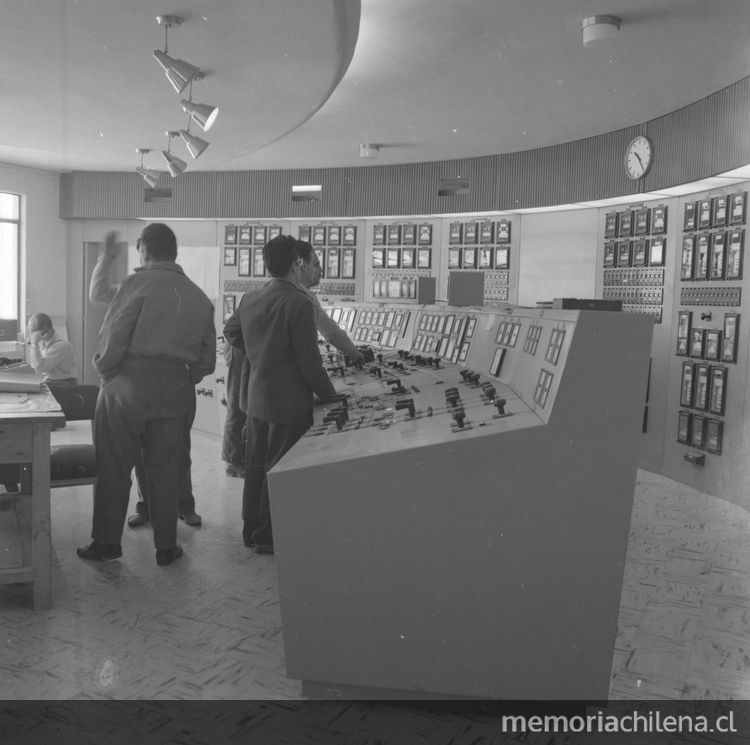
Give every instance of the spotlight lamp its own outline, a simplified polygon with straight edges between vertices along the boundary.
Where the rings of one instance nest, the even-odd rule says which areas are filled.
[[[141,175],[145,182],[152,188],[154,188],[160,177],[160,172],[156,170],[145,168],[143,161],[144,155],[150,153],[152,150],[145,148],[137,148],[136,151],[141,155],[140,166],[136,168],[136,172]]]
[[[175,155],[171,154],[171,139],[180,135],[179,131],[167,131],[166,133],[168,137],[168,147],[166,151],[162,150],[162,154],[165,160],[168,171],[172,177],[177,177],[184,171],[187,166],[187,163]]]
[[[205,74],[197,67],[183,60],[171,57],[168,53],[168,29],[173,26],[179,26],[182,22],[182,18],[172,15],[156,16],[157,22],[165,27],[165,38],[164,51],[154,50],[153,56],[164,70],[167,78],[175,91],[179,94],[194,80],[204,78]]]
[[[187,100],[182,99],[181,104],[185,112],[189,114],[192,119],[206,132],[213,126],[218,115],[219,111],[218,107],[207,104],[195,103],[191,99]]]
[[[186,147],[193,159],[198,158],[203,151],[209,146],[209,142],[196,136],[189,132],[189,124],[187,130],[183,129],[179,130],[179,134],[185,143]]]

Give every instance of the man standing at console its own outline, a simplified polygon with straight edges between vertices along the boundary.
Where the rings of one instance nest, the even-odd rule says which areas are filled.
[[[231,343],[241,337],[250,366],[247,409],[247,430],[243,500],[243,538],[246,546],[255,548],[257,553],[274,553],[267,479],[267,473],[289,450],[312,424],[313,393],[324,402],[330,402],[335,391],[323,367],[318,345],[313,302],[303,288],[299,286],[301,261],[298,254],[298,240],[282,235],[268,242],[263,249],[264,261],[272,279],[263,287],[244,296],[238,310],[224,328],[225,338]]]
[[[99,337],[99,349],[92,361],[102,379],[95,420],[95,441],[99,473],[95,489],[92,543],[76,552],[84,559],[107,560],[122,556],[120,542],[125,521],[131,483],[130,474],[141,452],[145,461],[157,565],[171,564],[184,553],[176,541],[179,488],[184,482],[184,432],[194,407],[195,384],[215,369],[216,345],[213,305],[200,288],[187,278],[177,262],[177,243],[173,231],[165,224],[153,223],[145,228],[137,244],[142,264],[120,284],[105,317]]]

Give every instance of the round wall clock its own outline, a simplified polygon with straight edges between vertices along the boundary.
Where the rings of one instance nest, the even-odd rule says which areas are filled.
[[[652,164],[654,151],[652,142],[649,138],[643,135],[639,135],[632,140],[627,148],[624,160],[625,171],[628,177],[635,180],[644,177],[648,172]]]

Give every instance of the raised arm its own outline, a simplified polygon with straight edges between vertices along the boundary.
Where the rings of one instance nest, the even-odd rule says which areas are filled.
[[[93,270],[89,286],[89,298],[92,303],[110,304],[115,295],[118,285],[110,283],[111,269],[120,249],[118,245],[120,235],[115,231],[111,231],[106,234],[104,244],[100,250],[96,265]]]

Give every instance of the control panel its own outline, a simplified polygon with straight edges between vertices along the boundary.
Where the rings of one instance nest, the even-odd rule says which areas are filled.
[[[320,348],[337,392],[334,402],[316,405],[313,426],[268,475],[288,676],[312,685],[332,686],[352,697],[370,697],[378,689],[476,697],[597,700],[607,698],[634,487],[654,319],[628,312],[509,308],[497,310],[437,307],[413,312],[396,348],[362,345],[367,361],[359,368],[324,345]],[[351,329],[356,332],[362,308],[357,308]]]
[[[311,438],[333,435],[351,436],[355,431],[373,430],[377,433],[394,427],[419,431],[421,441],[428,441],[449,432],[464,435],[479,427],[499,426],[498,420],[511,416],[509,400],[518,414],[529,410],[508,386],[472,370],[442,363],[439,358],[426,357],[401,350],[377,351],[365,346],[362,350],[371,361],[360,368],[347,367],[345,360],[329,353],[328,371],[338,392],[334,403],[325,408],[305,437]],[[539,423],[539,419],[533,416],[532,423]]]

